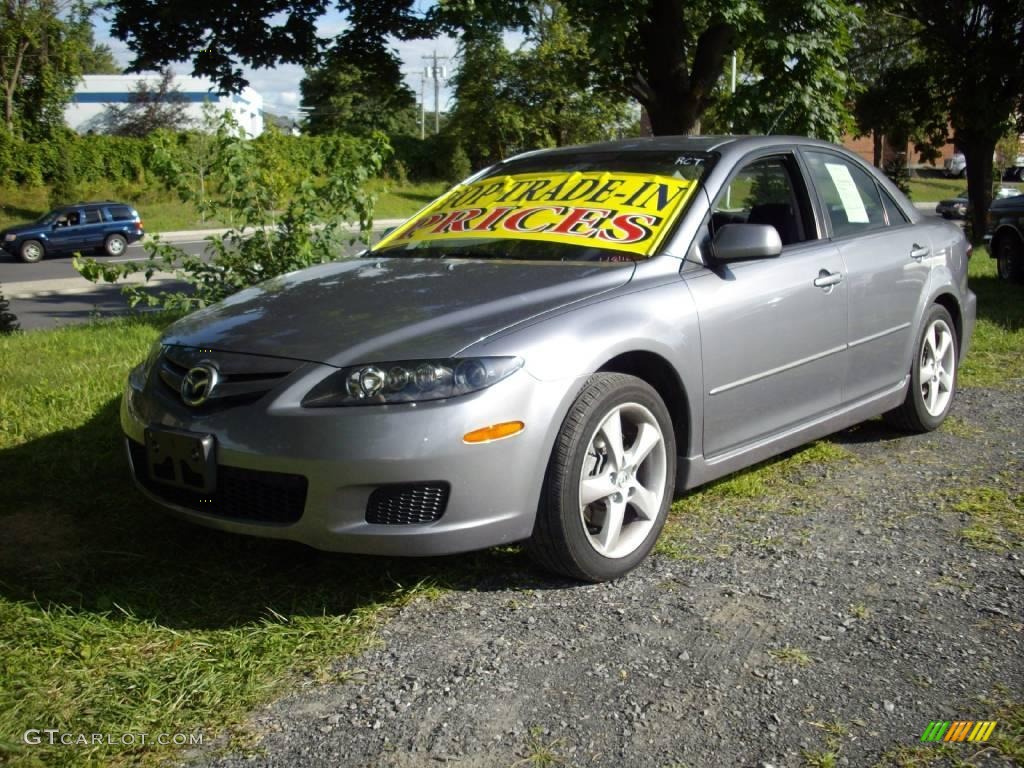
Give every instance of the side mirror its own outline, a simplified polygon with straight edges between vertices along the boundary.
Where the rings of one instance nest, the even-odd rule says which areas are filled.
[[[780,255],[782,248],[782,243],[777,230],[772,225],[742,223],[724,225],[716,232],[712,245],[712,250],[716,260],[724,263],[738,261],[776,257]]]

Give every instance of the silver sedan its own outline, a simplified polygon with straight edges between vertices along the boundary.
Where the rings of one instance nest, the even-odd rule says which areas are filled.
[[[949,412],[975,321],[975,298],[967,284],[968,245],[958,226],[922,216],[884,176],[835,145],[794,137],[641,139],[524,154],[484,170],[446,193],[359,258],[318,266],[268,281],[174,323],[130,376],[120,415],[135,481],[147,495],[189,521],[240,533],[294,540],[327,550],[390,555],[435,555],[522,541],[543,567],[594,582],[619,577],[641,563],[659,536],[674,495],[880,413],[910,432],[936,429]]]

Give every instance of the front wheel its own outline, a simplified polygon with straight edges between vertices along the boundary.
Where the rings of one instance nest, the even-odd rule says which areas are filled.
[[[1012,234],[1004,234],[999,240],[995,250],[998,276],[1004,280],[1014,282],[1024,282],[1024,246],[1019,239],[1015,239]]]
[[[22,261],[28,263],[36,263],[42,260],[45,252],[41,243],[36,240],[27,240],[21,244],[19,251],[19,256]]]
[[[932,431],[939,427],[946,417],[952,405],[956,386],[958,344],[952,319],[948,311],[940,305],[933,305],[927,314],[916,347],[917,352],[910,370],[910,385],[904,404],[885,415],[896,426],[909,432],[925,432]]]
[[[545,568],[576,579],[597,582],[620,578],[641,563],[651,550],[665,522],[675,486],[676,446],[671,418],[662,399],[652,387],[634,376],[601,372],[591,377],[573,404],[558,434],[547,472],[533,535],[526,546],[533,557]]]

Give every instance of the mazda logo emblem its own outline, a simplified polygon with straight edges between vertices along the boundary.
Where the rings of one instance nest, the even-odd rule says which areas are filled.
[[[194,407],[200,406],[211,397],[219,379],[218,371],[212,365],[200,364],[188,371],[181,383],[180,392],[183,402],[188,405]]]

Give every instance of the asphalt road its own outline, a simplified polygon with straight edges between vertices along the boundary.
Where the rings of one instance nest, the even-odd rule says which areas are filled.
[[[51,256],[36,264],[26,264],[4,252],[0,252],[0,287],[10,304],[10,308],[24,330],[34,330],[87,321],[96,317],[108,317],[131,312],[118,287],[110,285],[93,285],[77,274],[72,265],[72,256]],[[127,249],[126,255],[118,258],[95,257],[105,262],[126,262],[146,259],[146,253],[140,245],[134,244]],[[199,255],[204,253],[207,245],[202,239],[174,243],[190,254]]]

